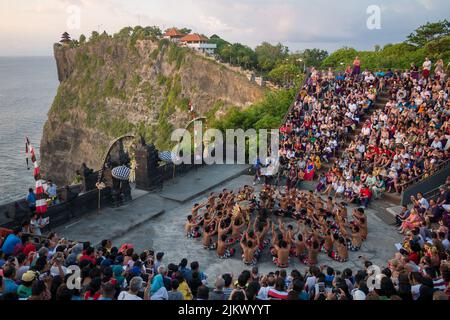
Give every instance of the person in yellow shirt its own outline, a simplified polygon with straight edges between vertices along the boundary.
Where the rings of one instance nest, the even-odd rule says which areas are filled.
[[[426,104],[424,103],[423,103],[419,106],[418,113],[423,113],[425,112],[425,108]]]
[[[321,161],[319,156],[317,155],[315,155],[314,158],[315,158],[314,161],[315,166],[317,169],[318,170],[322,169],[321,168]]]
[[[177,272],[176,275],[176,279],[178,280],[179,284],[178,291],[182,293],[184,300],[193,300],[193,296],[189,286],[187,282],[183,276],[181,272]]]

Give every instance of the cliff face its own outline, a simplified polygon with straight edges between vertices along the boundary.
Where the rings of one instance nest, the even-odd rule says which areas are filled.
[[[133,40],[126,38],[100,37],[94,41],[75,47],[55,45],[54,50],[60,84],[58,91],[48,115],[41,143],[41,167],[45,175],[54,179],[58,185],[70,182],[75,172],[83,162],[95,169],[100,169],[102,156],[111,140],[123,134],[131,132],[143,134],[149,142],[153,142],[160,150],[170,147],[170,136],[173,129],[182,128],[190,121],[188,101],[193,103],[197,115],[212,118],[222,115],[229,106],[245,107],[261,99],[264,93],[262,89],[249,81],[243,76],[235,73],[215,62],[196,54],[185,48],[180,48],[166,41],[144,40]]]

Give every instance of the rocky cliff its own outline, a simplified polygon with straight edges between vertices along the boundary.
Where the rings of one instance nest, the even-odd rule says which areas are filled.
[[[131,36],[112,37],[104,34],[86,43],[67,46],[56,44],[54,50],[60,84],[58,91],[48,115],[41,143],[41,162],[42,170],[46,176],[51,177],[59,184],[67,183],[73,178],[75,171],[85,161],[90,168],[99,169],[102,156],[112,139],[128,132],[140,133],[146,137],[147,141],[154,142],[158,148],[162,149],[170,147],[170,136],[173,128],[182,128],[190,121],[189,108],[189,100],[193,103],[196,113],[211,118],[218,116],[231,106],[245,107],[263,98],[264,93],[262,89],[242,76],[227,69],[219,64],[193,52],[186,48],[181,48],[165,40],[149,39],[136,39]]]

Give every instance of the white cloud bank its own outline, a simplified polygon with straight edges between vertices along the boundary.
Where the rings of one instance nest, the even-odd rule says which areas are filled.
[[[187,27],[208,35],[215,33],[231,41],[244,43],[253,47],[264,41],[286,43],[292,50],[316,47],[327,49],[331,51],[345,45],[354,46],[360,49],[370,49],[376,44],[400,41],[420,24],[445,18],[450,16],[450,7],[447,0],[345,0],[339,1],[323,0],[178,0],[20,0],[0,0],[0,55],[50,55],[52,51],[52,44],[58,40],[62,32],[67,31],[77,37],[82,33],[89,35],[93,29],[113,33],[128,25],[158,25],[164,28],[172,26]],[[367,30],[366,25],[366,10],[369,5],[379,5],[382,9],[382,30]],[[79,30],[67,30],[67,8],[72,5],[80,6],[81,12],[81,26]]]

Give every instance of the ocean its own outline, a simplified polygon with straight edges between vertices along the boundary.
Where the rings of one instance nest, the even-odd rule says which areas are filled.
[[[34,187],[34,179],[32,175],[32,170],[27,170],[25,147],[25,137],[29,137],[31,143],[37,151],[37,158],[40,159],[39,152],[39,147],[45,122],[59,83],[57,77],[56,63],[53,57],[0,57],[0,205],[26,196],[29,187]]]

